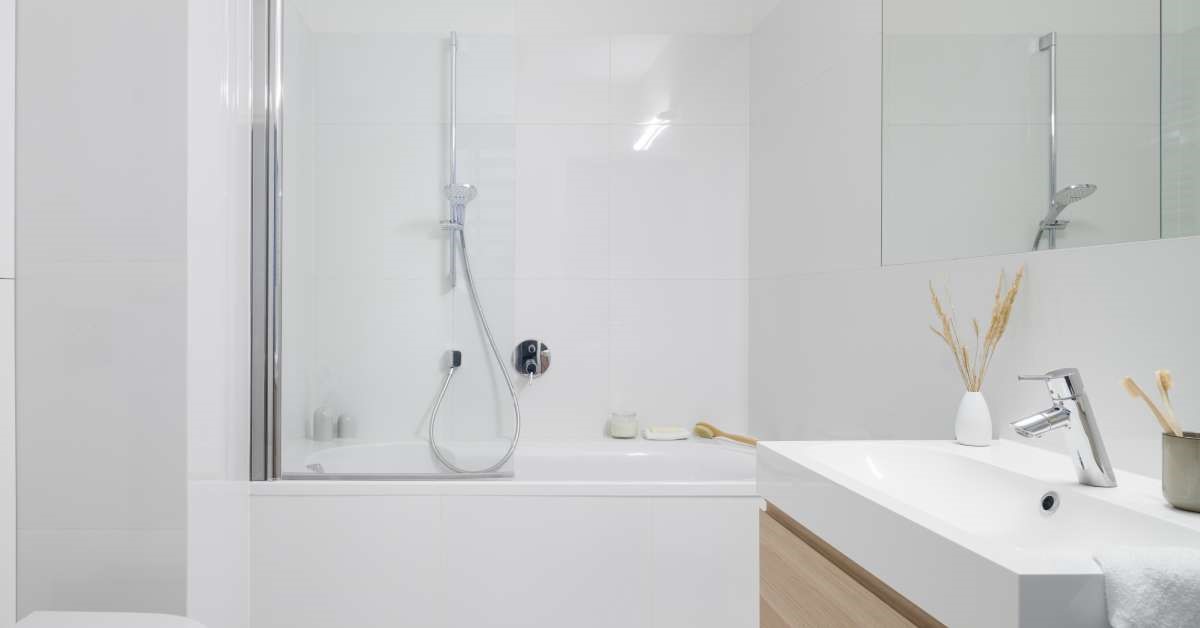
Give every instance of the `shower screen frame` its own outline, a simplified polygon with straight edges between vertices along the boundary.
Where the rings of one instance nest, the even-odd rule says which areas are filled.
[[[279,309],[281,286],[279,215],[282,201],[280,150],[282,123],[282,0],[254,0],[252,20],[252,108],[251,236],[252,240],[251,283],[251,388],[250,481],[278,480],[282,478],[282,467],[280,419],[280,316]]]

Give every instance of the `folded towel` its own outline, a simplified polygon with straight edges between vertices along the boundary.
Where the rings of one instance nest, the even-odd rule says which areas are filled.
[[[1113,628],[1193,628],[1200,625],[1200,550],[1177,547],[1112,547],[1098,552],[1095,559],[1104,572],[1109,620]]]

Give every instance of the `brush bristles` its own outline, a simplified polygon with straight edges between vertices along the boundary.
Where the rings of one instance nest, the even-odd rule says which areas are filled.
[[[1155,373],[1157,379],[1164,390],[1169,391],[1173,388],[1173,374],[1168,370],[1157,370]]]
[[[961,378],[967,390],[973,392],[980,391],[991,362],[1004,335],[1023,280],[1025,270],[1023,265],[1015,276],[1012,284],[1008,285],[1005,273],[1001,271],[995,291],[991,316],[985,333],[980,337],[981,329],[977,319],[972,319],[972,326],[975,336],[975,347],[972,353],[959,337],[953,313],[947,313],[930,281],[929,287],[932,303],[940,328],[931,326],[931,330],[940,337],[952,352]]]
[[[1141,399],[1147,406],[1160,425],[1164,433],[1170,434],[1181,437],[1183,434],[1172,415],[1163,413],[1153,401],[1135,381],[1130,377],[1125,377],[1122,381],[1122,385],[1130,396],[1135,399]]]
[[[1166,414],[1174,428],[1178,428],[1178,419],[1174,412],[1169,393],[1173,386],[1173,376],[1171,372],[1167,370],[1157,370],[1155,374],[1160,394]]]

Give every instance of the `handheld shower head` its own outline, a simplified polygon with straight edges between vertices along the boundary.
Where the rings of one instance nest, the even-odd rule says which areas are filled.
[[[1069,206],[1092,195],[1097,189],[1097,186],[1093,184],[1072,184],[1058,191],[1053,197],[1044,222],[1047,223],[1052,223],[1058,220],[1058,216]]]
[[[446,199],[452,206],[465,206],[476,198],[478,193],[476,187],[470,184],[460,183],[452,183],[445,186],[444,193]]]
[[[1097,186],[1093,184],[1074,184],[1062,189],[1055,193],[1052,199],[1045,218],[1041,222],[1033,246],[1034,251],[1038,250],[1044,235],[1049,234],[1049,248],[1056,248],[1056,232],[1065,228],[1069,221],[1059,221],[1058,217],[1067,207],[1090,196],[1097,190]]]
[[[1054,206],[1060,211],[1070,205],[1091,195],[1097,190],[1097,186],[1093,184],[1074,184],[1062,189],[1055,194],[1053,201]]]

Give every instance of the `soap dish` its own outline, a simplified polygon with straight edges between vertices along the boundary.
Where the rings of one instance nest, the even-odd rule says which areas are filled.
[[[670,427],[653,426],[644,428],[643,433],[644,439],[649,440],[665,441],[678,440],[685,440],[689,437],[689,433],[687,429],[680,427]]]

